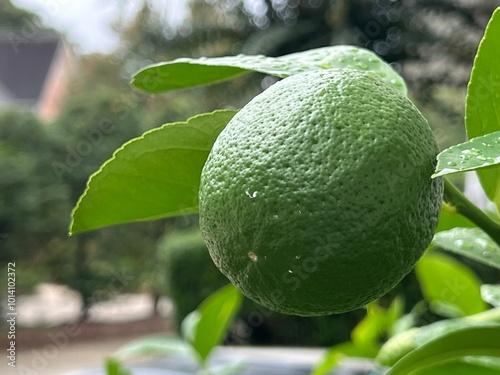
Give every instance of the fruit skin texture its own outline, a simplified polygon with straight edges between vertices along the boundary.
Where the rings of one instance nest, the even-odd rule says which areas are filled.
[[[237,113],[218,137],[202,171],[200,190],[200,226],[211,256],[218,268],[248,297],[270,309],[284,313],[308,316],[345,312],[361,307],[391,290],[414,266],[432,239],[439,215],[443,190],[442,179],[431,180],[438,149],[427,121],[404,95],[369,72],[330,69],[299,74],[280,81],[255,98]]]

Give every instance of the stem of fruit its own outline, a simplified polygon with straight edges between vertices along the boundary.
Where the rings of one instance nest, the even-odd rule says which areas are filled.
[[[500,246],[500,223],[496,222],[489,217],[480,209],[475,205],[459,190],[449,181],[445,177],[444,182],[444,187],[445,195],[448,201],[456,210],[460,214],[464,216],[473,222],[485,232]]]

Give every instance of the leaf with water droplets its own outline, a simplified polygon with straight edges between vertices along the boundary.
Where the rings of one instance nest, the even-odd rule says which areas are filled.
[[[495,285],[485,284],[481,286],[481,295],[484,301],[490,304],[495,307],[500,307],[500,285]]]
[[[459,172],[469,171],[486,168],[497,168],[500,163],[500,131],[474,138],[469,141],[455,145],[441,152],[437,157],[438,161],[436,171],[432,177],[436,177]]]
[[[475,58],[467,93],[465,116],[465,123],[468,136],[471,139],[491,133],[500,131],[500,72],[498,68],[500,64],[500,29],[500,8],[496,8],[489,22]],[[500,210],[500,168],[481,168],[477,172],[480,181],[486,194],[496,205]],[[481,155],[486,157],[492,155]]]
[[[436,233],[433,240],[433,245],[437,246],[444,250],[458,254],[467,257],[484,264],[500,269],[500,248],[488,235],[478,228],[455,228],[447,231]]]
[[[230,79],[249,72],[258,72],[282,78],[307,71],[333,68],[344,69],[353,69],[373,72],[385,82],[406,94],[407,88],[401,76],[388,64],[371,51],[361,48],[350,46],[340,45],[309,50],[278,57],[269,57],[261,55],[242,55],[199,59],[183,58],[151,65],[136,73],[131,83],[139,89],[152,93],[156,93],[195,86],[206,85]]]

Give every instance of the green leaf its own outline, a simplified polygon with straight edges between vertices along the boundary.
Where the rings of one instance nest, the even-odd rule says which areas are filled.
[[[476,170],[483,168],[497,168],[497,165],[500,164],[500,131],[496,131],[479,137],[474,138],[469,141],[449,147],[441,152],[437,157],[438,162],[435,173],[431,176],[434,178],[445,175],[455,173]]]
[[[391,337],[395,336],[414,327],[416,323],[417,318],[415,313],[413,312],[409,312],[411,313],[406,314],[396,321],[394,323],[389,332]]]
[[[123,360],[143,356],[175,354],[180,355],[192,355],[193,353],[190,346],[184,341],[177,337],[169,336],[149,336],[134,340],[120,347],[113,355],[116,359]]]
[[[392,302],[389,307],[386,311],[386,329],[387,333],[391,336],[393,335],[393,329],[398,322],[399,322],[403,315],[404,309],[404,299],[401,297],[396,297]]]
[[[440,232],[442,231],[449,230],[456,227],[476,227],[476,225],[464,216],[458,213],[456,209],[443,201],[441,211],[436,232]]]
[[[426,344],[436,338],[457,330],[466,328],[475,327],[479,324],[500,323],[500,309],[490,309],[478,314],[467,316],[462,318],[442,320],[419,328],[412,328],[392,337],[385,343],[381,347],[377,355],[376,360],[379,364],[386,366],[391,366],[406,355],[417,348]]]
[[[357,346],[363,348],[377,348],[379,344],[379,337],[386,331],[387,327],[386,311],[375,303],[372,303],[367,306],[367,314],[356,326],[351,333],[352,342]]]
[[[112,158],[103,165],[100,170],[90,177],[87,188],[79,200],[73,212],[70,233],[77,233],[112,225],[196,212],[198,208],[198,193],[201,171],[216,138],[237,111],[231,110],[221,110],[189,118],[186,122],[171,123],[147,132],[140,137],[128,142],[115,152]]]
[[[364,347],[360,347],[355,344],[351,342],[347,342],[336,345],[332,347],[326,352],[315,366],[312,371],[311,375],[321,375],[328,374],[330,370],[334,369],[344,357],[355,357],[372,358],[377,354],[376,350],[372,350]]]
[[[500,356],[500,325],[496,324],[482,324],[474,326],[455,330],[438,337],[415,349],[402,358],[388,371],[387,375],[412,375],[416,374],[423,369],[434,365],[459,359],[468,356]]]
[[[353,330],[351,334],[352,341],[357,347],[366,349],[376,353],[377,349],[380,345],[381,337],[390,332],[390,331],[395,323],[402,315],[404,307],[404,302],[400,297],[394,299],[388,309],[384,309],[375,302],[371,303],[367,306],[367,314],[357,325]]]
[[[418,375],[444,375],[448,374],[459,375],[497,375],[499,374],[498,370],[492,369],[487,367],[480,364],[470,363],[465,363],[462,361],[457,361],[453,362],[449,362],[441,363],[435,366],[428,367],[418,370],[413,374]]]
[[[467,257],[484,264],[500,269],[500,248],[488,235],[478,228],[456,228],[446,231],[436,233],[433,240],[433,244],[444,250],[458,254]]]
[[[463,362],[476,365],[477,366],[483,366],[495,371],[496,374],[500,373],[500,357],[494,357],[478,356],[474,357],[470,356],[472,357],[466,357],[461,361]]]
[[[156,93],[219,82],[224,81],[245,73],[258,72],[282,78],[306,71],[333,68],[348,68],[375,72],[385,82],[406,94],[406,86],[400,75],[388,64],[371,51],[357,47],[340,45],[315,49],[274,58],[261,55],[244,55],[197,59],[183,58],[151,65],[141,70],[133,77],[132,84],[139,89],[152,93]]]
[[[199,310],[195,310],[190,313],[182,320],[181,325],[181,332],[182,336],[186,341],[190,342],[194,342],[196,334],[196,330],[198,325],[201,318],[201,314]]]
[[[132,372],[131,372],[122,366],[121,362],[115,359],[111,358],[108,358],[105,363],[106,375],[132,375]]]
[[[500,8],[497,8],[493,14],[489,22],[475,58],[468,87],[466,102],[465,121],[468,137],[472,139],[490,133],[500,131],[500,72],[498,68],[500,65],[500,40],[497,35],[500,35]],[[497,206],[500,210],[500,168],[494,168],[477,170],[477,173],[481,183],[487,195]]]
[[[480,287],[481,283],[477,276],[467,267],[460,262],[446,255],[432,252],[425,255],[417,264],[415,269],[424,297],[431,305],[435,311],[443,315],[454,317],[471,315],[486,310],[486,305],[480,296]]]
[[[239,310],[242,300],[242,296],[238,289],[231,284],[229,284],[211,295],[206,299],[202,303],[197,310],[199,314],[188,324],[189,328],[184,328],[186,337],[191,343],[193,347],[198,354],[202,362],[204,362],[214,347],[220,344],[225,337],[230,326]]]
[[[500,307],[500,285],[495,285],[483,284],[481,287],[481,295],[484,301],[490,304],[495,307]]]

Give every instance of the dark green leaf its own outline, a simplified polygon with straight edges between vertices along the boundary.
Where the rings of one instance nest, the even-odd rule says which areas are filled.
[[[497,8],[491,18],[489,22],[475,58],[467,93],[465,121],[468,137],[472,139],[490,133],[500,131],[500,72],[498,68],[500,65],[500,30],[500,8]],[[481,183],[488,197],[500,208],[500,167],[495,168],[481,169],[477,171]]]
[[[148,336],[150,337],[145,337],[134,340],[122,346],[113,354],[115,358],[122,360],[143,356],[176,354],[179,355],[190,355],[194,354],[189,345],[178,337],[166,336]]]
[[[484,301],[490,304],[495,307],[500,307],[500,285],[491,285],[485,284],[481,286],[481,295]]]
[[[140,137],[130,141],[120,148],[89,180],[87,188],[74,209],[70,232],[77,233],[112,225],[196,212],[198,208],[198,192],[201,171],[217,136],[237,111],[231,110],[222,110],[196,116],[184,122],[172,123],[147,132]]]
[[[474,138],[469,141],[449,147],[443,151],[437,156],[438,162],[436,167],[436,171],[432,176],[433,178],[449,174],[474,170],[482,168],[497,168],[497,165],[500,164],[500,131],[496,131],[479,137]]]
[[[478,228],[455,228],[447,231],[436,233],[433,240],[433,244],[444,250],[448,251],[470,258],[487,265],[498,268],[500,269],[500,248],[488,235]]]
[[[455,317],[471,315],[486,310],[486,305],[480,296],[480,288],[481,282],[477,277],[470,269],[460,262],[446,255],[433,252],[425,255],[418,263],[415,269],[423,294],[426,299],[437,312],[443,315]]]
[[[275,58],[258,55],[243,55],[223,57],[191,59],[185,58],[160,63],[149,66],[140,71],[133,77],[132,84],[139,89],[152,93],[156,93],[189,87],[209,84],[226,80],[245,73],[254,72],[259,72],[283,78],[306,71],[333,68],[348,68],[375,72],[385,82],[406,94],[407,90],[403,79],[386,63],[371,51],[353,46],[331,46],[283,56]]]
[[[386,375],[413,375],[427,367],[459,359],[468,356],[500,356],[500,325],[489,323],[455,330],[438,337],[415,349],[399,360],[389,371]]]
[[[191,344],[198,354],[202,362],[204,362],[214,347],[220,344],[225,337],[228,329],[232,323],[240,307],[242,300],[242,296],[238,289],[231,284],[229,284],[211,295],[201,304],[197,310],[199,314],[192,322],[186,330],[185,334],[187,338],[192,337]]]
[[[469,363],[465,363],[460,360],[458,361],[441,363],[435,366],[428,367],[418,370],[413,374],[418,375],[445,375],[449,374],[456,375],[499,375],[498,370],[493,369],[483,366],[479,364]]]

